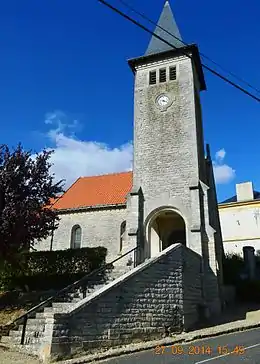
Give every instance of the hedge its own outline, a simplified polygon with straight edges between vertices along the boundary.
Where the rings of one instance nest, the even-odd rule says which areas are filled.
[[[40,251],[27,253],[21,256],[22,265],[22,269],[15,269],[5,266],[5,270],[0,273],[2,286],[9,289],[22,289],[37,290],[60,289],[68,285],[81,278],[92,271],[100,267],[106,260],[107,249],[103,247],[98,247],[96,248],[86,248],[62,250],[50,251]]]
[[[236,295],[239,301],[245,302],[260,303],[260,279],[252,280],[252,281],[247,279],[243,280],[241,277],[241,274],[245,273],[244,261],[242,257],[238,255],[234,254],[227,254],[223,262],[224,284],[230,285],[234,285],[236,289]],[[258,267],[260,264],[260,259],[259,255],[256,255],[256,263]]]
[[[243,258],[238,255],[234,254],[233,255],[229,254],[227,254],[224,259],[223,262],[223,272],[224,284],[229,285],[236,285],[240,278],[240,274],[243,270],[244,264]]]

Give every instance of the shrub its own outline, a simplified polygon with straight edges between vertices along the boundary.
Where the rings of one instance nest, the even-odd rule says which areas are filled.
[[[242,272],[244,264],[243,259],[240,255],[234,254],[227,254],[223,262],[223,272],[224,284],[230,285],[234,285],[239,281],[240,277],[239,277],[241,272]]]
[[[238,283],[237,282],[236,290],[237,296],[239,300],[245,302],[249,302],[260,303],[260,281],[258,280],[249,281],[251,280],[245,280]]]
[[[51,251],[40,251],[23,254],[22,259],[21,269],[14,269],[5,264],[2,270],[0,279],[4,288],[13,289],[19,288],[24,289],[27,285],[27,289],[32,290],[37,290],[60,289],[76,281],[92,271],[100,267],[105,261],[107,249],[103,247],[99,247],[95,248],[86,248]]]

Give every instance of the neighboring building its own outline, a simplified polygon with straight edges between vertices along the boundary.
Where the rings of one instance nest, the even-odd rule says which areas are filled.
[[[255,248],[255,251],[260,250],[260,192],[254,191],[252,182],[247,182],[236,185],[236,195],[219,204],[219,211],[223,241],[225,253],[234,253],[242,255],[243,253],[243,246],[251,246]]]
[[[105,246],[108,250],[108,261],[112,260],[136,247],[138,252],[123,264],[132,267],[158,255],[178,242],[184,246],[201,261],[201,268],[197,271],[198,265],[193,267],[191,262],[185,262],[187,273],[191,275],[190,287],[197,287],[197,295],[189,314],[192,322],[196,315],[196,307],[203,301],[208,307],[211,313],[219,312],[221,307],[222,267],[223,250],[212,165],[209,148],[205,154],[200,96],[200,92],[206,90],[206,86],[198,48],[195,44],[184,46],[182,42],[175,39],[169,33],[180,39],[180,34],[167,0],[155,32],[175,47],[170,46],[153,36],[146,52],[143,56],[128,61],[135,78],[134,103],[134,145],[133,172],[119,173],[111,175],[79,178],[53,206],[59,210],[61,218],[59,229],[54,232],[54,236],[38,244],[38,249],[63,249],[82,246]],[[201,282],[192,282],[193,277],[202,272]]]

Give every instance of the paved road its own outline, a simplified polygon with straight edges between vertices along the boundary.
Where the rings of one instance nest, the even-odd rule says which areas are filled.
[[[187,344],[170,346],[165,348],[159,347],[155,349],[126,356],[102,361],[105,364],[172,364],[176,363],[211,364],[222,364],[226,363],[231,364],[247,363],[254,364],[260,364],[260,329],[254,329],[233,334],[225,335],[214,338],[203,340],[201,340]],[[178,350],[180,354],[176,354]]]

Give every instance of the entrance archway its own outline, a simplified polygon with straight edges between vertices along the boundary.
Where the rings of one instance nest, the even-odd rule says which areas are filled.
[[[159,252],[165,249],[171,245],[176,243],[180,243],[186,245],[186,227],[185,222],[183,218],[179,213],[174,210],[169,209],[165,209],[158,212],[152,216],[148,224],[147,231],[148,255],[153,256]]]

